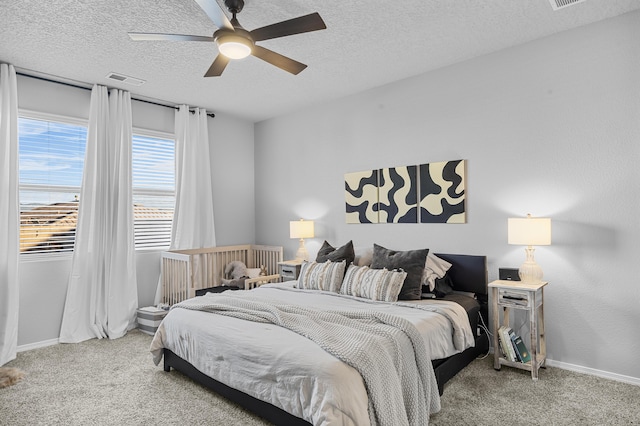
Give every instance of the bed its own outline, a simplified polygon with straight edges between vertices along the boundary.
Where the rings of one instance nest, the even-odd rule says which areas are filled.
[[[349,364],[324,350],[311,339],[274,324],[259,322],[249,322],[241,318],[208,312],[209,307],[223,303],[253,303],[262,298],[281,302],[282,306],[297,303],[301,306],[341,311],[380,311],[406,317],[423,336],[436,387],[430,396],[433,408],[437,398],[437,407],[446,382],[477,357],[488,351],[488,339],[478,325],[480,316],[487,319],[487,269],[485,256],[436,254],[451,264],[446,276],[457,291],[436,300],[404,301],[389,303],[296,288],[296,282],[268,284],[249,292],[227,292],[207,295],[182,302],[183,309],[172,308],[156,333],[151,348],[156,364],[164,359],[164,371],[176,370],[273,423],[286,425],[333,424],[360,424],[383,423],[372,420],[369,381]],[[459,332],[465,337],[457,347],[450,337],[457,326],[431,326],[434,317],[443,324],[447,316],[465,317],[469,329]],[[439,347],[433,342],[445,341],[444,336],[450,340]],[[233,301],[230,293],[238,298],[247,300]],[[448,312],[445,316],[440,309]],[[428,322],[423,315],[431,318]]]

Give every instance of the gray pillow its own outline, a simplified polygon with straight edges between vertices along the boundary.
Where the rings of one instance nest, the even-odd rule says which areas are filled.
[[[316,258],[316,262],[323,263],[327,261],[338,262],[345,260],[347,269],[350,264],[354,262],[355,257],[355,253],[352,241],[350,241],[339,248],[335,248],[332,246],[325,240],[322,246],[318,252]]]
[[[402,269],[407,275],[397,300],[417,300],[421,299],[421,280],[426,260],[429,250],[427,249],[404,251],[398,251],[390,250],[376,244],[374,244],[373,256],[371,268],[376,269],[380,269],[385,268],[389,270],[398,269]]]

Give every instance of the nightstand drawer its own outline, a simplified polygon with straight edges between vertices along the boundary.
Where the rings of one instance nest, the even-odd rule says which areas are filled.
[[[501,306],[505,306],[519,308],[530,308],[539,306],[542,302],[542,294],[540,289],[534,292],[522,289],[506,288],[498,288],[498,299],[497,303]],[[537,306],[533,306],[534,302],[534,294],[536,302]]]
[[[279,273],[283,281],[288,281],[297,280],[301,269],[301,263],[293,263],[283,262],[279,264]]]

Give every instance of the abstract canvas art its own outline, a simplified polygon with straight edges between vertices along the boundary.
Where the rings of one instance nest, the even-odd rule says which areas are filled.
[[[465,178],[466,160],[461,160],[423,164],[419,166],[420,204],[420,223],[466,223],[466,182]]]
[[[466,160],[449,161],[423,164],[418,166],[404,166],[350,173],[344,175],[345,183],[346,223],[466,223]]]
[[[348,173],[344,175],[345,181],[346,223],[378,223],[379,219],[378,208],[378,174],[377,170],[371,170],[367,171]]]
[[[390,168],[380,169],[379,173],[378,192],[378,197],[379,223],[417,223],[418,219],[418,206],[417,197],[418,193],[417,166],[404,166]]]

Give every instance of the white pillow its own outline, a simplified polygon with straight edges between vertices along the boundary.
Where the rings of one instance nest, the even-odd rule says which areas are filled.
[[[261,269],[259,268],[247,268],[247,273],[249,278],[256,278],[260,276],[260,273]]]
[[[328,261],[320,263],[316,262],[304,262],[301,267],[301,271],[296,284],[296,288],[315,290],[320,290],[329,291],[337,293],[340,291],[346,265],[346,261],[334,262]]]
[[[373,254],[373,249],[370,245],[369,247],[356,247],[354,251],[355,251],[355,258],[353,264],[357,266],[370,266],[372,262]]]
[[[352,265],[348,267],[339,292],[342,294],[365,298],[379,301],[396,302],[401,289],[407,274],[406,272],[390,271],[386,269],[372,269],[367,266],[358,266]]]
[[[430,250],[426,259],[425,268],[423,272],[422,281],[422,285],[425,285],[429,287],[429,291],[432,292],[435,288],[435,280],[438,278],[443,278],[452,265],[448,262],[440,258],[433,254]]]

